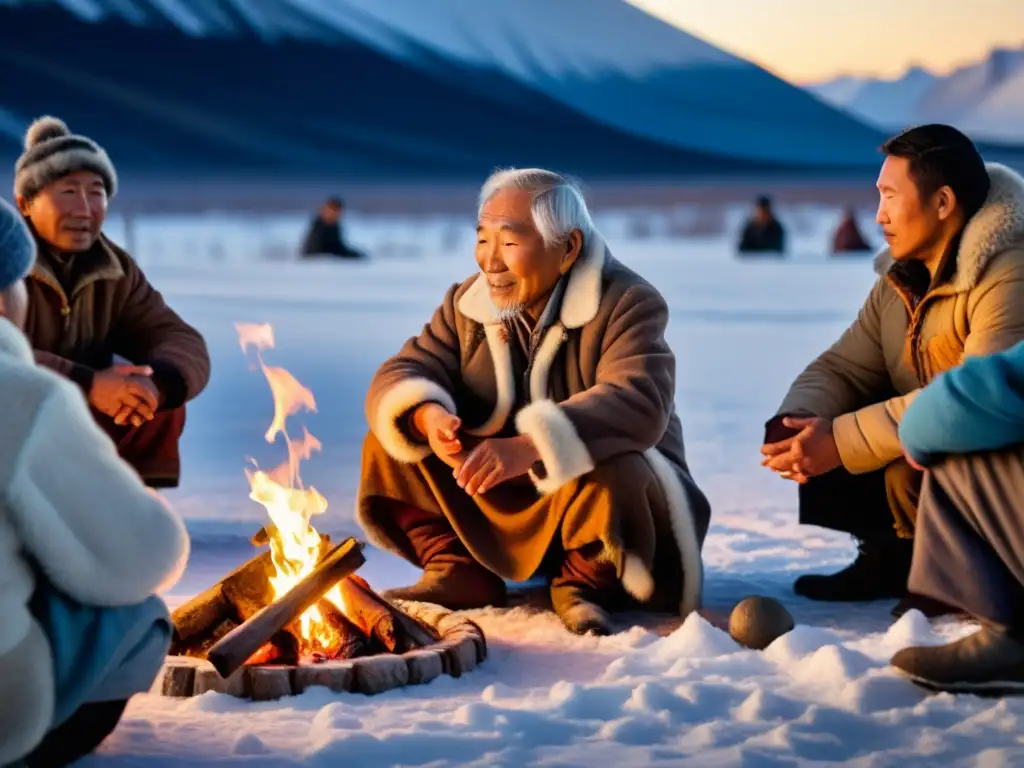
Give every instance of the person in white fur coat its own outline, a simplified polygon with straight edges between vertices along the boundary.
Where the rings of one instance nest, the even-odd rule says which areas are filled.
[[[79,390],[72,383],[36,365],[30,345],[20,329],[27,313],[27,296],[23,280],[35,259],[35,245],[20,215],[0,199],[0,435],[0,654],[0,765],[62,766],[93,750],[113,730],[131,695],[150,689],[170,642],[171,624],[165,604],[154,594],[176,583],[186,564],[189,544],[184,524],[161,498],[146,488],[133,470],[118,457],[114,445],[96,425]]]

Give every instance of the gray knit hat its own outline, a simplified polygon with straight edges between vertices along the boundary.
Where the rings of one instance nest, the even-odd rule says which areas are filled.
[[[90,171],[99,175],[103,180],[109,198],[115,196],[117,185],[116,172],[106,152],[95,142],[83,136],[72,134],[64,122],[54,117],[46,116],[34,121],[27,130],[24,142],[25,150],[15,165],[15,194],[30,199],[49,184],[71,173],[82,171]]]
[[[1,197],[0,199],[0,292],[5,290],[28,274],[34,264],[36,255],[36,244],[21,214]]]

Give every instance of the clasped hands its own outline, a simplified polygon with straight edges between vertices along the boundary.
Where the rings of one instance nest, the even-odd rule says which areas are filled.
[[[761,464],[775,471],[782,477],[803,484],[810,479],[835,469],[841,465],[841,459],[833,436],[831,420],[818,417],[799,417],[785,416],[782,423],[786,428],[799,431],[790,437],[776,442],[763,445],[760,451],[764,457]]]
[[[411,417],[412,426],[428,443],[433,453],[454,470],[453,474],[459,486],[471,496],[484,493],[512,479],[526,474],[539,458],[536,448],[530,438],[522,435],[509,438],[486,438],[471,450],[465,449],[458,435],[462,420],[437,403],[426,403],[416,408]]]
[[[163,396],[152,378],[153,370],[148,366],[124,365],[115,365],[95,374],[88,398],[91,405],[99,411],[112,418],[117,425],[122,426],[129,424],[136,427],[152,420],[156,412],[162,403]]]

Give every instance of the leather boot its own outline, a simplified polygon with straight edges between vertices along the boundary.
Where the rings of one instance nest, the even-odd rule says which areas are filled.
[[[860,543],[858,556],[852,564],[837,573],[829,575],[803,575],[794,582],[794,593],[813,600],[843,602],[870,601],[893,598],[901,598],[906,594],[913,549],[913,540],[893,538],[880,541],[865,541]]]
[[[507,602],[507,589],[503,580],[473,559],[445,518],[408,506],[396,507],[394,521],[404,533],[425,573],[415,585],[383,591],[384,598],[433,603],[453,610],[475,609],[490,606],[502,607]]]
[[[598,541],[596,545],[566,552],[559,575],[552,581],[551,598],[554,610],[569,631],[581,635],[590,633],[599,636],[607,636],[615,633],[615,628],[610,615],[603,605],[613,605],[621,596],[622,588],[613,565],[599,559],[603,546]]]
[[[1024,694],[1024,643],[1014,636],[997,628],[983,626],[978,632],[946,645],[938,646],[910,647],[899,651],[890,661],[893,667],[916,683],[932,690],[983,695]]]

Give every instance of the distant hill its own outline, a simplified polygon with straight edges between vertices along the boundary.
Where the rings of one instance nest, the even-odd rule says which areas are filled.
[[[257,174],[384,179],[476,179],[497,165],[546,165],[594,178],[638,178],[795,173],[856,173],[875,166],[879,132],[759,68],[617,0],[516,0],[510,3],[457,0],[0,0],[0,163],[11,162],[20,150],[21,133],[33,117],[52,112],[105,145],[122,171],[135,174]]]
[[[824,100],[884,130],[896,130],[915,124],[938,122],[953,124],[978,139],[999,142],[1024,143],[1024,47],[1017,49],[995,49],[982,61],[958,69],[945,76],[938,76],[920,68],[912,68],[901,77],[890,80],[848,77],[808,86],[808,90]]]

